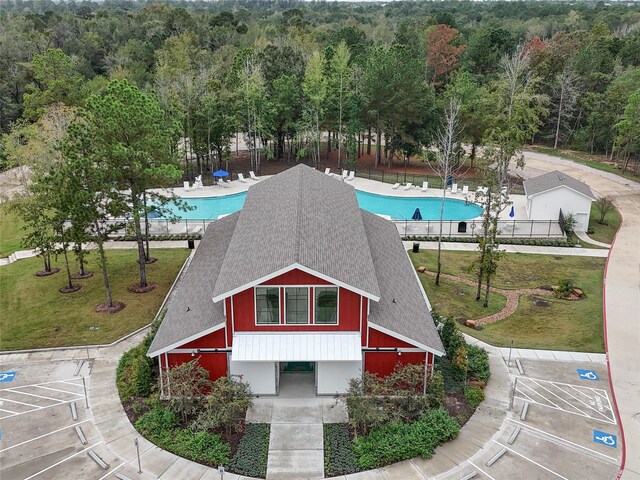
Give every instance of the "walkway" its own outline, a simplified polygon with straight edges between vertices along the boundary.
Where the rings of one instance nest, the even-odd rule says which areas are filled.
[[[591,238],[584,232],[576,231],[575,234],[581,241],[594,245],[609,249],[611,245],[606,243],[597,241]]]
[[[609,251],[604,249],[593,249],[570,247],[555,247],[541,246],[519,245],[501,244],[500,250],[510,253],[523,253],[562,256],[579,256],[607,258]],[[441,246],[442,250],[449,251],[477,251],[477,243],[447,242],[442,242]],[[437,250],[438,246],[438,242],[422,242],[404,241],[403,244],[407,250],[411,249],[414,243],[419,243],[421,249]]]
[[[611,195],[623,218],[623,222],[614,241],[606,267],[604,291],[605,305],[605,337],[608,356],[611,383],[617,405],[619,418],[624,435],[624,448],[622,480],[640,480],[640,428],[638,398],[640,387],[640,375],[637,368],[640,363],[640,331],[638,327],[638,313],[640,309],[640,250],[637,245],[640,234],[640,184],[606,172],[602,172],[574,162],[539,153],[525,152],[526,165],[523,176],[530,177],[546,171],[559,170],[589,184],[593,191],[601,195]]]

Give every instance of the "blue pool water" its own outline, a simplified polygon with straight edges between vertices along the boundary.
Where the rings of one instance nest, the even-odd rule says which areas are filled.
[[[423,220],[439,220],[441,199],[430,197],[395,197],[375,194],[356,190],[356,194],[360,207],[370,212],[389,216],[398,220],[411,220],[416,208],[420,209]],[[235,194],[218,197],[198,198],[182,198],[186,203],[195,208],[186,212],[181,211],[176,208],[172,208],[175,214],[181,219],[216,219],[221,215],[233,213],[241,209],[246,196],[246,191]],[[482,212],[481,207],[472,203],[466,205],[464,201],[453,199],[445,199],[444,220],[468,220],[479,216]]]

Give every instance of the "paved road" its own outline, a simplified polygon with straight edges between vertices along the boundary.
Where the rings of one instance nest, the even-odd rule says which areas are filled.
[[[594,191],[601,195],[612,195],[623,218],[623,223],[613,244],[605,274],[605,330],[611,380],[624,434],[623,472],[621,476],[623,480],[640,480],[640,382],[638,370],[640,362],[640,332],[638,325],[640,306],[640,250],[637,242],[640,237],[640,184],[606,172],[598,171],[570,161],[532,152],[525,152],[526,164],[523,176],[529,177],[542,172],[557,169],[589,184]]]

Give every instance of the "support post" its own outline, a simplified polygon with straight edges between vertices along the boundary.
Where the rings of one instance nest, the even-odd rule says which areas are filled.
[[[510,363],[512,350],[514,341],[512,338],[511,341],[509,349],[509,353],[508,357],[507,366],[510,367]]]

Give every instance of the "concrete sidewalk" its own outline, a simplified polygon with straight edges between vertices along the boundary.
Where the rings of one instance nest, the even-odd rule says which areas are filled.
[[[539,246],[521,245],[501,244],[499,248],[508,253],[523,253],[549,255],[564,256],[575,256],[596,257],[605,258],[608,254],[608,250],[604,249],[594,249],[563,247]],[[478,243],[452,242],[448,242],[444,241],[441,245],[442,250],[449,251],[472,251],[476,252],[478,247]],[[433,250],[437,250],[438,246],[437,242],[404,241],[403,244],[407,250],[411,249],[414,243],[419,243],[421,249]]]

